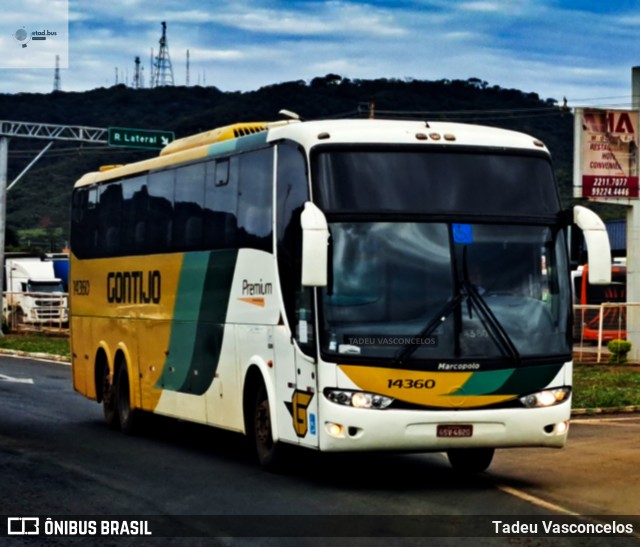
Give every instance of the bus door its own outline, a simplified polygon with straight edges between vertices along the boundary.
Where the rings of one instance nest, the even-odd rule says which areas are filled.
[[[276,389],[278,393],[277,414],[279,437],[288,442],[313,447],[318,447],[318,422],[317,361],[312,357],[315,346],[315,328],[310,306],[299,305],[295,315],[295,325],[291,325],[291,332],[284,325],[276,327],[274,337],[276,358],[275,365]]]

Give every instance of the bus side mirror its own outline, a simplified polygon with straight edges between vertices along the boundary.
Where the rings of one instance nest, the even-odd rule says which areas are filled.
[[[327,287],[328,273],[328,249],[329,233],[327,221],[322,211],[312,202],[306,202],[301,214],[302,240],[302,285],[308,287]]]
[[[588,279],[589,283],[599,285],[611,284],[611,252],[609,239],[605,224],[596,213],[582,206],[574,206],[574,223],[582,230],[586,242],[588,257]]]

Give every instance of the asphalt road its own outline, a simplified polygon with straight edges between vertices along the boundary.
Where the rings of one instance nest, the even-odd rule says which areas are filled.
[[[167,419],[152,418],[145,433],[134,438],[108,429],[103,423],[101,406],[72,392],[70,368],[66,365],[0,356],[0,516],[21,515],[147,515],[161,518],[162,525],[188,536],[212,536],[205,539],[190,538],[189,544],[254,545],[308,544],[316,536],[394,536],[376,540],[385,545],[422,545],[423,527],[432,526],[441,536],[472,535],[476,528],[489,537],[470,540],[472,544],[546,544],[544,539],[511,537],[499,539],[485,533],[493,520],[566,515],[596,515],[603,523],[622,515],[640,515],[640,415],[624,415],[574,420],[566,449],[523,449],[499,451],[488,472],[471,478],[455,475],[443,454],[381,455],[375,454],[321,455],[305,451],[295,452],[290,472],[277,476],[261,471],[239,435]],[[579,545],[638,544],[637,538],[582,538]],[[347,545],[370,545],[374,538],[351,538]],[[67,545],[67,541],[49,538],[41,544]],[[448,536],[437,543],[457,545],[460,540]],[[272,537],[305,535],[305,529],[312,539]],[[559,540],[554,545],[569,544],[573,539]],[[179,539],[167,539],[172,544],[186,544]],[[132,545],[144,544],[131,538]]]

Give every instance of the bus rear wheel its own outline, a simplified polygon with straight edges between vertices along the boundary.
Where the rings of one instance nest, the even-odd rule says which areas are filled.
[[[252,424],[252,431],[257,457],[262,468],[267,471],[274,472],[280,471],[283,465],[283,448],[281,444],[273,440],[272,422],[271,417],[268,397],[265,386],[261,383],[256,392]]]
[[[122,363],[118,371],[116,394],[116,408],[121,431],[127,434],[131,434],[135,432],[136,419],[136,411],[131,408],[130,397],[130,387],[126,364]]]
[[[118,415],[116,411],[116,400],[114,386],[111,381],[109,367],[105,364],[102,368],[102,393],[103,411],[106,424],[111,429],[118,429],[119,426]]]
[[[480,473],[486,470],[491,464],[495,451],[493,448],[472,448],[468,449],[454,449],[447,451],[447,456],[452,467],[457,471],[465,473]]]

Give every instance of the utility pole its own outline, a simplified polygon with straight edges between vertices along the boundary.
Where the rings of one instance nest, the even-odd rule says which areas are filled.
[[[4,271],[5,255],[5,243],[6,221],[7,195],[8,150],[9,137],[4,136],[0,136],[0,266]],[[0,291],[0,309],[4,318],[3,291]],[[0,336],[2,336],[2,329],[0,329]]]
[[[190,53],[188,48],[186,51],[186,84],[185,82],[186,87],[189,87],[190,79]]]
[[[626,243],[627,265],[627,302],[640,302],[640,204],[637,200],[628,200],[626,211]],[[640,362],[640,308],[635,306],[629,306],[627,310],[627,338],[632,344],[629,356],[632,362]],[[632,107],[636,117],[640,116],[640,67],[632,67]]]

